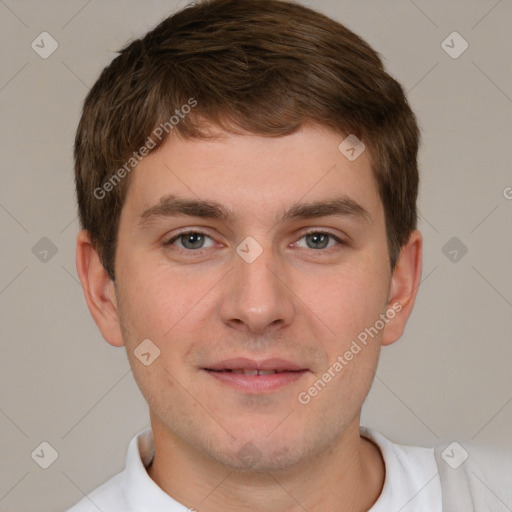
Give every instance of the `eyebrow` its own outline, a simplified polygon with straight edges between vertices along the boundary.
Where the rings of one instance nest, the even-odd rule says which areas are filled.
[[[158,219],[179,216],[191,216],[219,220],[226,223],[235,222],[238,217],[232,210],[213,200],[201,200],[181,198],[171,194],[161,198],[159,203],[145,210],[139,217],[139,226],[143,227]],[[368,211],[360,204],[347,196],[342,196],[329,199],[307,203],[294,203],[276,219],[276,223],[293,220],[318,218],[328,216],[352,217],[360,221],[371,222],[371,217]]]

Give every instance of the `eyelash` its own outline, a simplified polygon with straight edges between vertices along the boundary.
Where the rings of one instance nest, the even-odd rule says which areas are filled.
[[[199,230],[189,230],[181,232],[170,239],[164,243],[165,248],[166,247],[172,246],[174,242],[181,238],[183,236],[193,234],[203,235],[213,240],[211,236],[204,232]],[[312,234],[320,234],[327,235],[331,238],[338,242],[338,245],[345,246],[349,244],[335,235],[327,231],[323,231],[316,229],[306,232],[305,231],[299,239],[300,240],[305,237]],[[185,249],[177,247],[172,248],[180,252],[202,254],[202,252],[207,250],[211,248],[195,249]],[[308,249],[315,252],[331,252],[331,250],[336,249],[336,246],[328,248],[320,249]]]

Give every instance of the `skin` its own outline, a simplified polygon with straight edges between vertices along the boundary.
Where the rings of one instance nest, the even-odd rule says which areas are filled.
[[[227,511],[368,511],[379,496],[386,472],[379,448],[359,434],[360,412],[376,371],[381,346],[389,345],[401,336],[414,303],[421,276],[422,237],[414,230],[391,274],[383,211],[367,150],[351,163],[337,148],[344,137],[329,129],[310,123],[294,134],[278,138],[229,134],[218,129],[218,140],[182,140],[173,135],[157,150],[145,158],[134,171],[121,215],[115,263],[116,287],[108,277],[84,230],[77,239],[77,268],[89,308],[104,338],[113,346],[125,346],[135,379],[148,403],[155,444],[155,458],[147,473],[166,492],[184,505],[208,512]],[[258,360],[280,356],[310,370],[294,382],[270,393],[247,393],[227,386],[202,369],[231,356]],[[168,194],[191,199],[216,200],[240,216],[233,222],[186,216],[162,217],[140,227],[140,214]],[[298,394],[312,386],[363,331],[395,304],[401,304],[401,310],[306,406],[298,401]],[[275,222],[275,218],[293,203],[323,200],[345,194],[369,212],[368,222],[350,215]],[[264,251],[250,264],[235,252],[236,248],[248,235],[254,238]],[[135,357],[134,351],[143,339],[151,339],[161,354],[147,367]],[[208,235],[198,249],[180,237],[171,245],[164,245],[183,228],[194,228]],[[247,443],[258,451],[256,460],[250,467],[238,454]],[[335,235],[347,243],[340,244],[333,238],[320,242],[304,230]]]

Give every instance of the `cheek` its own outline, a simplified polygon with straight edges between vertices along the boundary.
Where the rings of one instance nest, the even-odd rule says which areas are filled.
[[[156,268],[147,265],[133,266],[126,265],[123,274],[119,273],[119,304],[118,313],[123,329],[123,337],[128,359],[136,382],[151,408],[160,411],[161,390],[165,388],[166,394],[179,392],[179,385],[174,378],[176,374],[175,365],[181,365],[183,351],[179,340],[182,340],[180,329],[186,326],[186,315],[197,300],[192,292],[187,295],[188,289],[182,279],[165,277]],[[175,288],[180,293],[173,293]],[[144,359],[146,353],[151,354]]]
[[[361,331],[375,323],[379,316],[385,309],[388,290],[388,281],[385,268],[379,268],[370,259],[361,257],[360,261],[356,264],[344,266],[338,269],[331,269],[326,279],[316,283],[316,286],[309,285],[302,289],[301,296],[307,298],[306,303],[315,314],[330,334],[329,339],[334,339],[334,343],[338,346],[349,342],[357,336]]]
[[[131,346],[148,337],[164,352],[171,344],[177,355],[180,351],[179,347],[180,339],[186,346],[185,340],[191,333],[203,327],[204,318],[210,318],[204,308],[210,308],[211,297],[215,294],[211,293],[219,279],[218,273],[212,272],[198,274],[197,268],[192,265],[188,268],[184,266],[172,268],[167,262],[158,261],[142,258],[125,261],[125,265],[120,276],[122,299],[120,306],[121,321],[128,331],[126,344]]]
[[[125,266],[119,274],[119,290],[121,300],[119,306],[121,320],[129,331],[128,335],[130,343],[135,343],[138,338],[148,338],[153,340],[157,343],[185,313],[185,308],[188,301],[186,297],[187,288],[183,286],[179,279],[172,281],[173,286],[169,286],[169,279],[163,276],[161,272],[147,264],[138,264],[125,260]]]

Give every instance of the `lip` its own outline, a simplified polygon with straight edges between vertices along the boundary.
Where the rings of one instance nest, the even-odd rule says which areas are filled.
[[[266,359],[261,361],[257,361],[246,358],[232,358],[214,364],[204,369],[217,371],[242,369],[249,370],[277,370],[278,372],[295,371],[306,370],[308,369],[297,364],[283,359],[277,358]]]
[[[310,370],[295,363],[278,358],[267,359],[260,361],[256,361],[245,358],[234,358],[225,360],[202,369],[206,373],[217,381],[238,391],[253,394],[259,394],[273,392],[283,388],[302,378]],[[242,373],[234,373],[229,370],[243,370],[262,370],[266,371],[275,370],[280,373],[262,375],[246,375]]]

